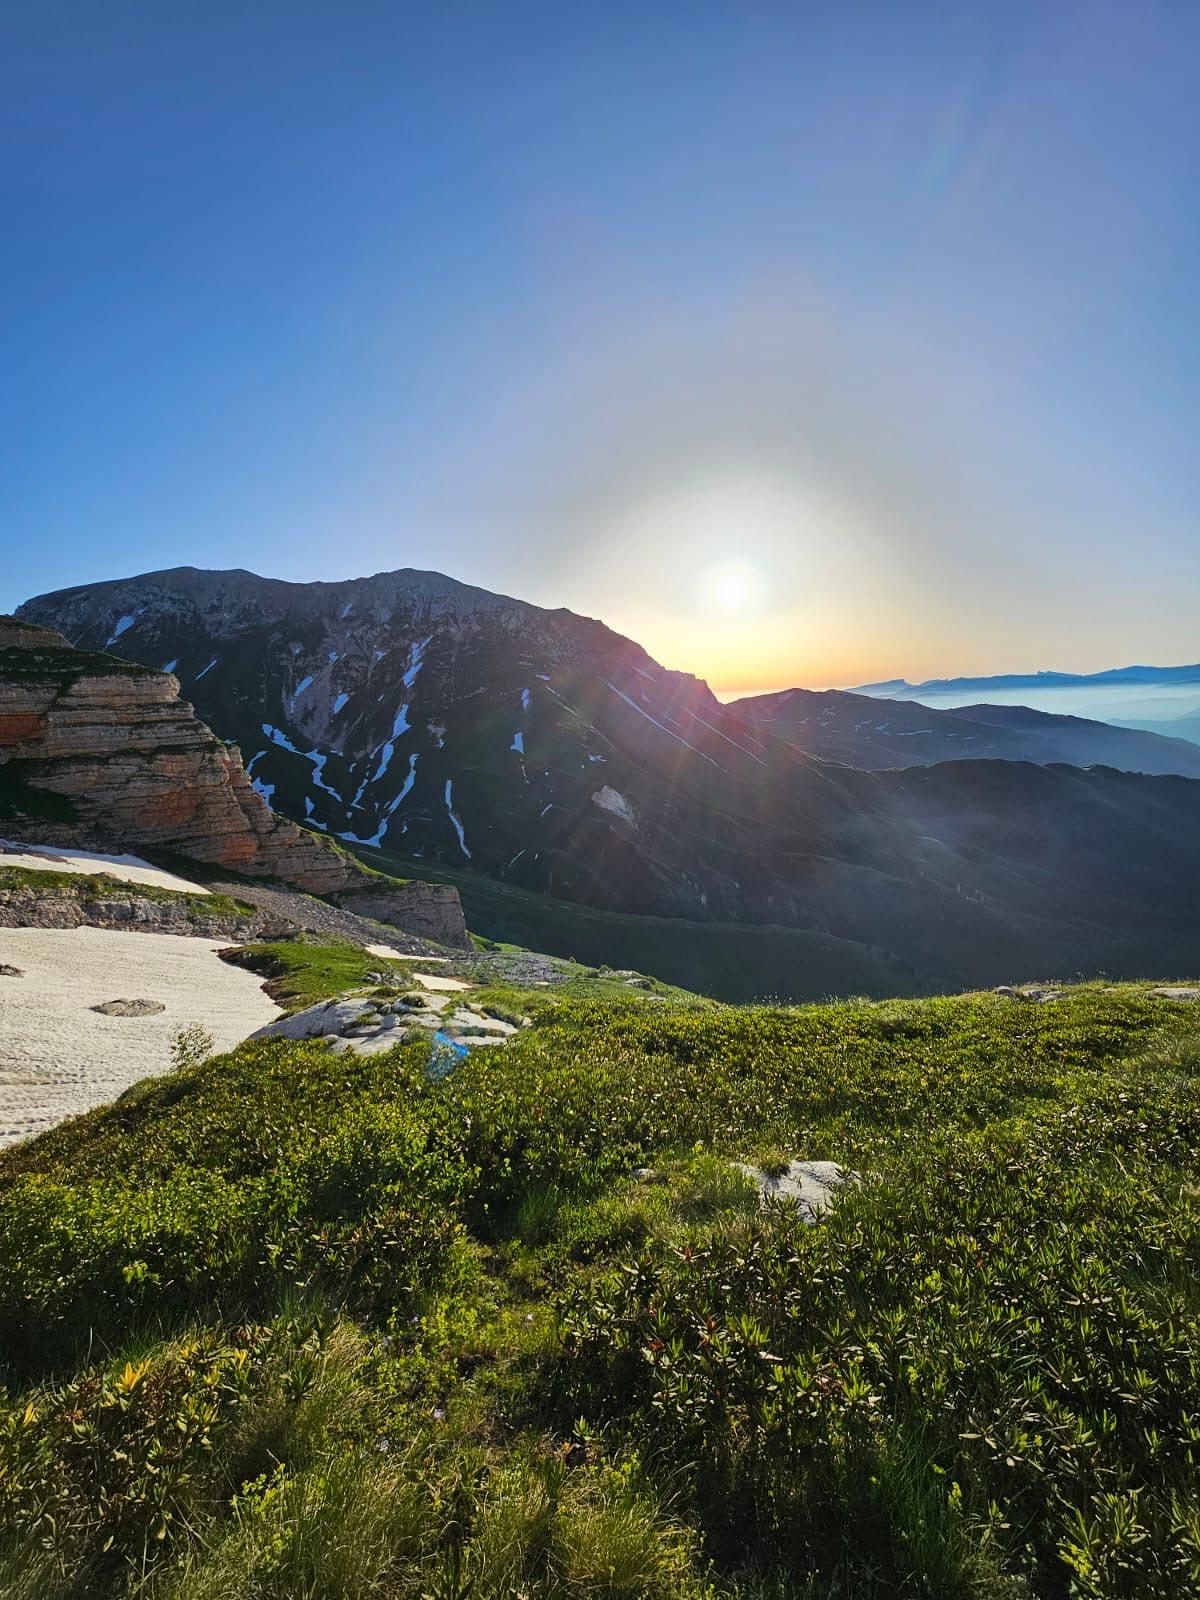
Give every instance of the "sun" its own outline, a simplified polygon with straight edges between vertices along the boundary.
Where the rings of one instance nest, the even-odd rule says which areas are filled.
[[[710,599],[719,606],[728,610],[739,610],[747,608],[757,599],[760,588],[759,575],[753,567],[743,561],[731,561],[721,563],[711,568],[706,575],[705,586]]]

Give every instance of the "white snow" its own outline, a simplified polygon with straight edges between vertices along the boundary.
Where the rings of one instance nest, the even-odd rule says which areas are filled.
[[[521,706],[524,711],[529,711],[531,696],[529,688],[523,688],[521,692]]]
[[[406,688],[411,690],[422,667],[425,652],[432,639],[432,635],[420,641],[414,641],[410,649],[408,661],[402,680]]]
[[[415,772],[419,754],[415,752],[409,755],[409,770],[402,787],[389,808],[389,813],[395,809],[406,797],[411,790],[415,781]]]
[[[293,692],[293,700],[298,699],[311,686],[313,679],[311,675],[306,675],[297,686]]]
[[[276,786],[265,782],[256,777],[251,780],[252,787],[269,806],[271,805]]]
[[[508,862],[504,870],[508,872],[516,863],[526,852],[526,847],[522,847]]]
[[[445,742],[446,726],[432,722],[427,724],[427,731],[435,739],[438,750],[444,748]]]
[[[679,735],[674,733],[610,682],[605,685],[625,703],[669,737],[682,744],[719,770],[725,771],[717,762]]]
[[[509,749],[518,753],[524,755],[523,732],[519,730],[514,733],[512,742]]]
[[[377,782],[384,776],[390,763],[394,749],[394,741],[410,729],[407,715],[409,707],[407,703],[399,708],[394,719],[391,737],[380,747],[381,757],[371,782]]]
[[[207,895],[208,890],[177,875],[166,872],[131,854],[110,854],[57,846],[23,845],[0,839],[0,866],[88,875],[107,875],[124,882],[135,883],[192,894]]]
[[[591,797],[592,802],[599,808],[617,816],[630,825],[636,828],[636,819],[631,805],[619,792],[609,785],[604,785],[601,789],[593,793]]]
[[[218,658],[214,657],[210,661],[196,676],[196,681],[202,678],[218,664]]]
[[[313,816],[313,803],[310,797],[306,795],[304,799],[306,816],[306,820],[311,820]]]
[[[23,978],[5,978],[4,1002],[0,1009],[0,1143],[13,1143],[114,1098],[136,1080],[169,1071],[171,1038],[179,1028],[197,1022],[212,1034],[216,1052],[226,1051],[281,1013],[263,992],[259,976],[221,961],[215,952],[229,943],[174,935],[81,927],[68,930],[0,928],[0,960],[23,969]],[[144,998],[162,1002],[164,1011],[140,1018],[99,1015],[88,1008],[114,998]]]
[[[589,753],[587,758],[590,763],[604,763],[606,760],[605,756]]]
[[[339,653],[335,650],[328,653],[328,660],[330,664],[334,664],[339,658]]]
[[[418,753],[411,753],[409,757],[409,770],[402,787],[382,813],[375,834],[368,838],[361,837],[350,832],[343,832],[337,836],[346,841],[380,848],[389,829],[393,815],[413,787]],[[359,796],[363,792],[360,787]]]
[[[112,632],[106,641],[106,648],[116,642],[134,623],[136,619],[136,614],[122,616],[115,625]]]
[[[163,665],[161,669],[164,672],[173,672],[178,664],[178,658],[174,658]]]
[[[342,606],[340,613],[340,618],[343,619],[347,618],[350,614],[353,608],[353,601],[348,601]]]
[[[539,814],[540,818],[544,818],[547,813],[553,808],[553,802],[549,802],[544,806]]]
[[[315,749],[307,752],[300,750],[294,745],[283,731],[269,724],[262,724],[262,730],[265,736],[278,746],[311,762],[313,766],[312,782],[319,788],[330,794],[341,802],[341,796],[323,780],[323,771],[328,758],[325,754]]]
[[[452,803],[452,780],[447,778],[445,786],[445,805],[458,837],[460,847],[466,857],[470,860],[472,853],[466,844],[463,825],[460,819],[453,810]]]
[[[335,697],[332,708],[332,714],[337,715],[348,701],[350,697],[348,693],[342,692]]]
[[[475,986],[467,981],[458,978],[412,971],[409,975],[423,987],[430,991],[453,992],[469,991]]]

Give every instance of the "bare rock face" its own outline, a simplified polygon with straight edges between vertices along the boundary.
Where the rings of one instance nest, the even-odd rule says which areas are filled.
[[[221,742],[179,697],[179,681],[168,673],[64,645],[59,634],[0,618],[0,782],[25,794],[65,797],[82,827],[135,848],[166,850],[253,876],[274,879],[316,895],[331,897],[389,882],[372,877],[346,852],[271,811],[247,778],[238,747]],[[402,918],[410,905],[424,935],[450,943],[465,943],[466,935],[457,891],[395,883],[393,895],[374,890],[371,915],[410,927]]]

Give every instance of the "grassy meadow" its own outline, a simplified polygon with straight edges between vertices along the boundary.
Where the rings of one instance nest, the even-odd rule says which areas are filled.
[[[1200,1594],[1200,1091],[1197,1011],[1134,986],[1081,986],[1042,1006],[994,996],[742,1009],[640,993],[590,995],[583,983],[564,990],[486,992],[535,1021],[503,1049],[478,1052],[440,1083],[426,1078],[427,1042],[364,1059],[274,1040],[136,1086],[117,1102],[11,1151],[0,1161],[0,1339],[6,1385],[0,1417],[0,1593],[26,1600],[487,1600],[746,1596],[746,1600],[1182,1596]],[[860,1177],[814,1227],[760,1198],[733,1158],[772,1166],[789,1157],[837,1160]],[[291,987],[310,995],[321,980],[292,971]],[[325,982],[346,977],[335,952]]]

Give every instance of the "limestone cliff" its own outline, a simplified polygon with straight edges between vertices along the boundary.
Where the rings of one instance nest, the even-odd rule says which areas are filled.
[[[179,697],[179,683],[174,676],[100,653],[72,649],[54,632],[0,617],[0,781],[10,800],[0,830],[32,835],[49,796],[72,806],[75,836],[89,835],[128,849],[165,850],[257,877],[270,878],[330,899],[369,897],[373,917],[448,943],[465,943],[465,929],[457,891],[439,886],[403,883],[368,873],[348,854],[271,810],[247,777],[238,747],[220,741]],[[20,795],[36,797],[36,804],[22,807]]]

